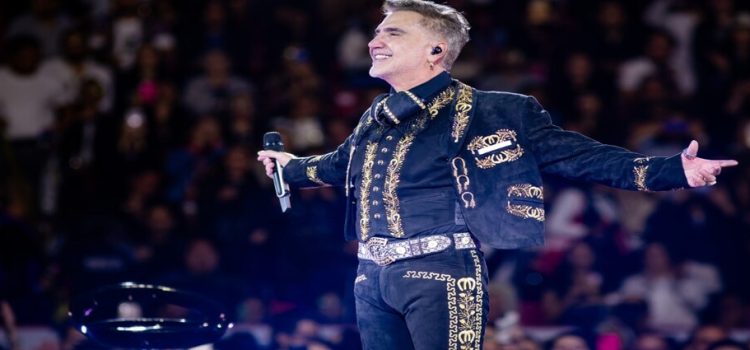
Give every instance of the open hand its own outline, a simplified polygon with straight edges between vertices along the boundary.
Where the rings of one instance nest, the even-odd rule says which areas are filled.
[[[693,140],[683,152],[681,157],[683,166],[688,183],[692,187],[711,186],[717,184],[717,177],[721,172],[724,167],[736,166],[739,163],[735,160],[710,160],[697,157],[699,146],[698,142]]]

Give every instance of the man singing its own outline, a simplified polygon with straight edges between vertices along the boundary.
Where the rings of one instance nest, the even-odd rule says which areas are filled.
[[[563,130],[552,124],[548,113],[531,97],[512,93],[479,91],[451,78],[448,72],[468,39],[469,24],[454,8],[422,0],[386,0],[383,7],[385,15],[369,45],[372,64],[370,75],[387,81],[392,92],[377,97],[352,133],[334,152],[302,159],[287,153],[264,151],[258,153],[270,177],[274,169],[274,158],[281,164],[284,177],[293,187],[345,186],[347,198],[346,239],[359,239],[359,265],[355,285],[357,320],[365,349],[480,349],[488,311],[487,272],[478,242],[503,250],[542,245],[544,213],[541,172],[633,190],[655,191],[714,185],[721,168],[738,164],[732,160],[707,160],[696,157],[698,145],[694,140],[682,154],[671,157],[649,157],[617,147],[603,144],[579,134]]]

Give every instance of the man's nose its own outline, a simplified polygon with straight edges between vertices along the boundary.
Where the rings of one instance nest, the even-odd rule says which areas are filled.
[[[379,36],[375,36],[369,41],[368,46],[371,49],[378,48],[383,46],[383,43]]]

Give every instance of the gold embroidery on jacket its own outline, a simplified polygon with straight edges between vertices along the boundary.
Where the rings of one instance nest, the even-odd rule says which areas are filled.
[[[357,276],[354,282],[354,284],[357,284],[366,280],[368,280],[367,279],[366,275],[362,274],[362,275]]]
[[[432,100],[427,108],[428,114],[423,113],[410,121],[407,134],[400,139],[394,151],[393,156],[388,165],[383,190],[383,202],[386,215],[388,230],[393,237],[401,237],[404,235],[403,224],[400,215],[400,202],[397,193],[397,188],[400,181],[400,173],[407,154],[414,140],[417,133],[425,128],[429,117],[431,119],[435,117],[441,108],[448,104],[453,95],[451,87],[449,87]],[[432,114],[434,110],[436,115]]]
[[[635,178],[634,183],[635,181],[636,188],[640,191],[650,191],[646,184],[646,178],[649,166],[647,165],[641,165],[640,166],[636,166],[633,170]]]
[[[367,111],[363,121],[357,124],[352,134],[352,141],[351,146],[349,152],[349,157],[347,163],[345,178],[345,195],[348,199],[351,188],[353,190],[354,184],[350,182],[350,175],[351,165],[356,148],[356,143],[363,129],[370,126],[372,123],[373,119],[369,111]]]
[[[469,123],[469,112],[472,108],[473,93],[471,87],[459,82],[459,92],[455,108],[455,112],[451,136],[452,136],[454,143],[458,143]]]
[[[309,180],[316,183],[320,185],[328,185],[320,179],[317,174],[317,166],[308,166],[306,169],[306,174]]]
[[[527,205],[522,205],[512,204],[508,201],[506,209],[508,213],[525,218],[529,218],[541,221],[545,221],[545,213],[544,209]]]
[[[524,150],[517,142],[516,131],[505,129],[500,129],[491,135],[485,136],[477,136],[471,141],[467,147],[475,156],[475,160],[478,167],[485,169],[491,168],[499,164],[514,161],[518,159],[524,154]],[[479,153],[481,149],[496,147],[503,143],[508,143],[509,146],[515,143],[515,148],[505,149],[497,153],[491,153],[485,156]]]
[[[438,114],[440,109],[441,109],[446,105],[453,99],[454,93],[454,89],[450,87],[439,94],[429,105],[428,110],[430,117],[434,119]]]
[[[512,204],[511,201],[515,198],[530,198],[542,200],[543,198],[543,187],[526,183],[524,184],[512,185],[508,187],[508,198],[506,210],[508,213],[525,218],[531,218],[540,221],[545,221],[545,212],[543,208],[526,205]]]
[[[372,182],[372,170],[374,163],[375,154],[377,149],[377,144],[373,142],[367,143],[364,162],[362,170],[362,178],[360,186],[360,224],[361,238],[364,242],[368,238],[369,222],[369,195]]]
[[[652,157],[641,157],[639,158],[635,158],[633,161],[636,165],[633,170],[635,176],[634,180],[637,190],[650,192],[650,190],[646,184],[646,179],[649,166],[648,163]]]
[[[399,213],[400,205],[399,199],[397,195],[396,190],[400,181],[400,172],[404,162],[406,155],[414,140],[414,135],[406,135],[398,142],[393,156],[388,165],[386,178],[384,182],[383,195],[383,200],[385,208],[389,232],[395,237],[402,237],[404,234],[403,227]]]
[[[512,185],[508,187],[508,197],[532,198],[543,199],[543,187],[535,186],[531,184],[519,184],[517,185]]]
[[[456,182],[457,190],[465,208],[474,208],[476,204],[473,193],[469,191],[470,180],[468,176],[468,171],[465,160],[460,157],[453,158],[451,163],[453,170],[453,176]]]

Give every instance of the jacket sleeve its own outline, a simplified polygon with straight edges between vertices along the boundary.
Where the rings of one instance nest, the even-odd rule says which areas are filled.
[[[590,181],[622,189],[646,191],[661,191],[688,187],[687,181],[679,154],[669,157],[650,157],[615,146],[604,144],[578,133],[564,130],[552,123],[548,112],[532,97],[527,97],[523,122],[524,128],[531,144],[532,152],[542,172],[554,174],[569,178]]]
[[[321,155],[307,157],[295,158],[289,161],[283,169],[284,180],[293,187],[304,188],[326,186],[340,186],[345,184],[347,168],[349,161],[352,135],[350,135],[344,143],[339,146],[334,151]]]
[[[341,186],[345,185],[349,175],[350,159],[354,152],[356,144],[356,140],[361,132],[369,123],[369,113],[366,112],[362,117],[359,124],[346,140],[333,151],[326,154],[292,159],[283,169],[283,173],[285,180],[290,186],[300,188],[308,188],[324,186]]]

